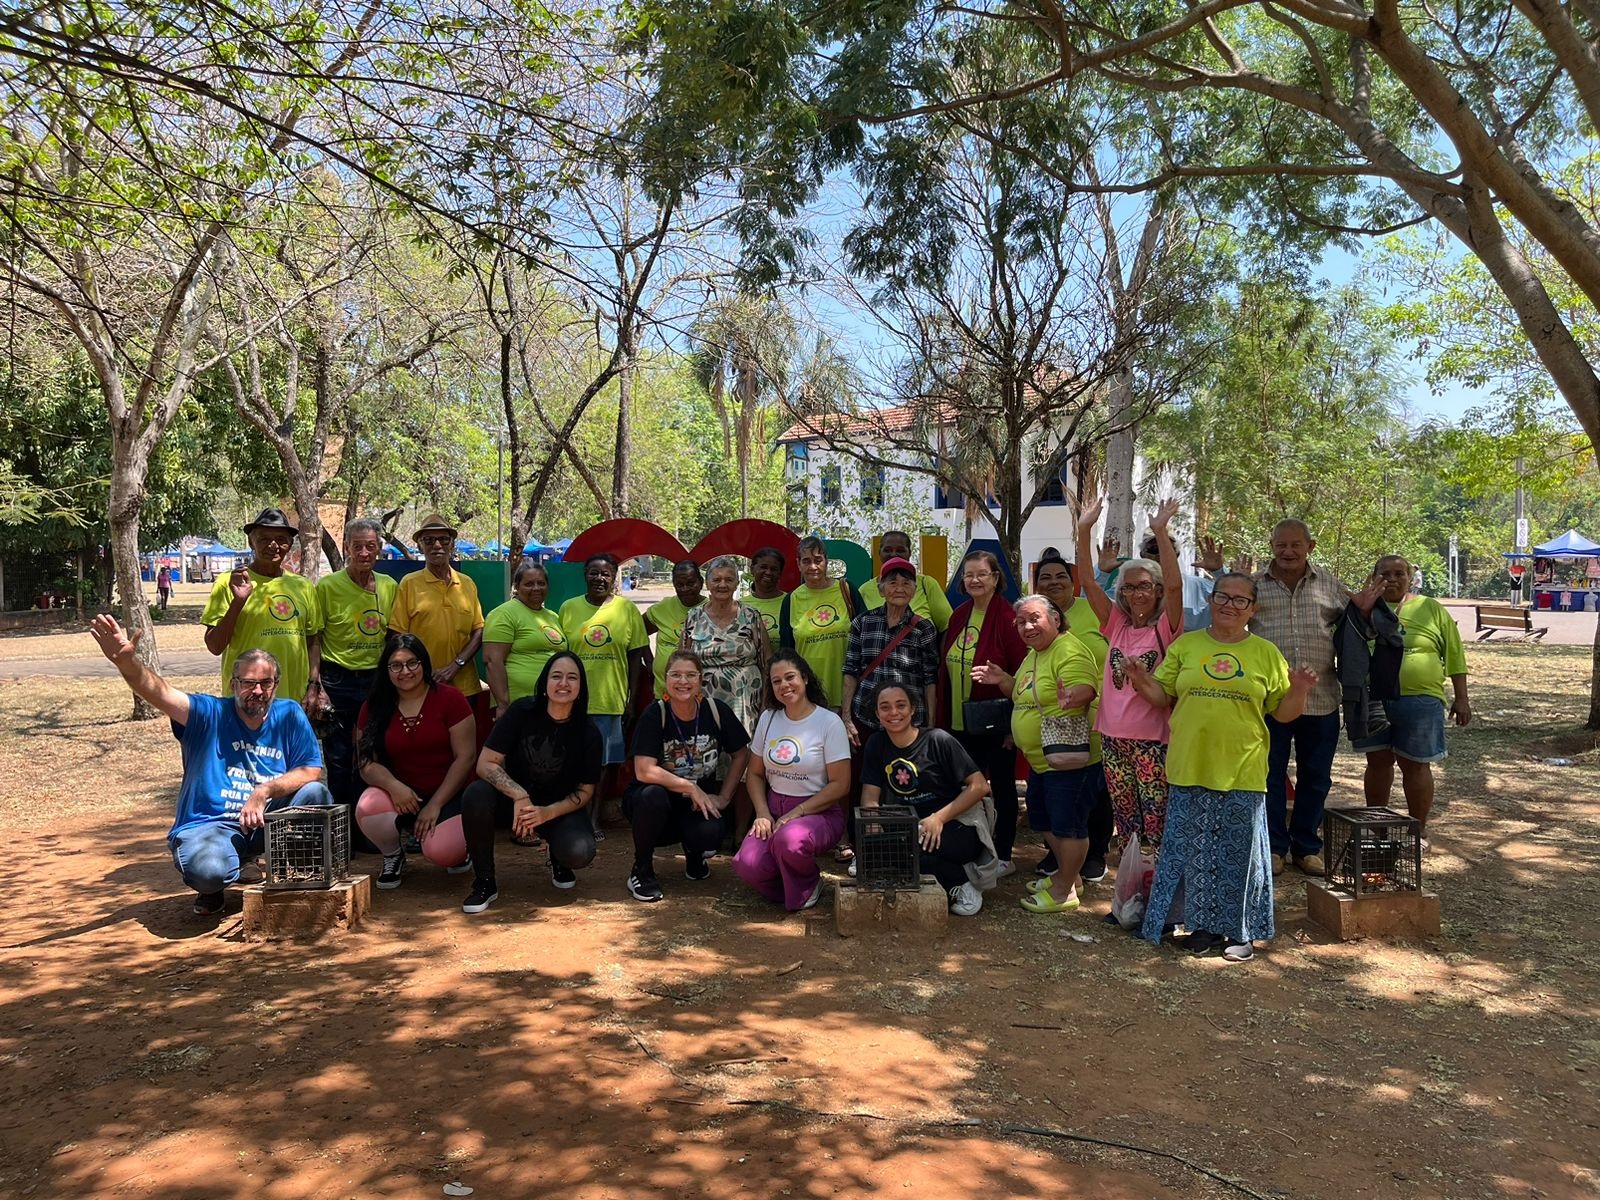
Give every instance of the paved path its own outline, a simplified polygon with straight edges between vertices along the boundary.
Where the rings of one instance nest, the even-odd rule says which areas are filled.
[[[1557,645],[1591,645],[1595,638],[1597,613],[1566,613],[1534,611],[1533,616],[1534,628],[1545,627],[1549,629],[1543,640],[1544,644]],[[1446,606],[1456,620],[1464,639],[1470,642],[1476,637],[1474,607],[1470,603],[1452,604]],[[1510,634],[1499,633],[1489,640],[1499,643],[1510,641]]]
[[[0,680],[13,680],[28,676],[50,676],[72,678],[118,678],[118,673],[109,661],[100,656],[71,658],[25,659],[0,662]],[[163,674],[175,677],[218,674],[220,659],[206,651],[181,651],[164,654],[162,658]]]

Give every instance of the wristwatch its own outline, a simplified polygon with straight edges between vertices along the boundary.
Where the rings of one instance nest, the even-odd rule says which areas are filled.
[[[465,666],[465,660],[458,657],[452,661],[458,670]]]

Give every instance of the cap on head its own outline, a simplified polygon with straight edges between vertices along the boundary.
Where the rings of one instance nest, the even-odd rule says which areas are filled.
[[[892,573],[900,573],[906,575],[915,580],[917,574],[915,566],[908,559],[901,557],[893,557],[884,561],[881,565],[878,578],[880,583]]]

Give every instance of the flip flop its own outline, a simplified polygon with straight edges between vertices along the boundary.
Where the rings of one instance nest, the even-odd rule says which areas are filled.
[[[1026,911],[1037,914],[1046,914],[1072,911],[1078,909],[1081,902],[1078,896],[1074,895],[1064,901],[1057,901],[1046,886],[1021,899],[1020,904]]]
[[[847,863],[852,861],[855,857],[855,852],[852,847],[845,846],[836,850],[835,856],[835,862],[840,863]]]

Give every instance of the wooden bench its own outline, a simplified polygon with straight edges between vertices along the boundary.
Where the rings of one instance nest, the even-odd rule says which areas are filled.
[[[1477,641],[1486,641],[1499,631],[1513,634],[1513,640],[1537,642],[1547,633],[1547,627],[1535,628],[1532,623],[1532,609],[1505,605],[1501,606],[1475,606]]]

